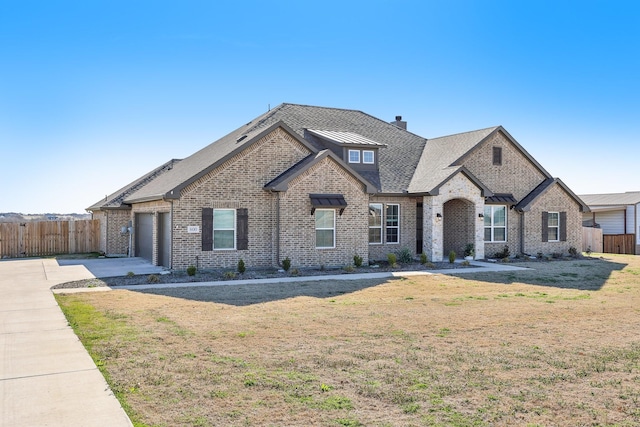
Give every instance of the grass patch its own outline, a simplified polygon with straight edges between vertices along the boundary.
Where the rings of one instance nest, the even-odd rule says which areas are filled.
[[[173,290],[171,294],[124,291],[57,296],[58,302],[130,416],[141,426],[245,426],[249,425],[390,426],[595,425],[640,426],[640,343],[637,332],[640,292],[635,271],[640,271],[640,259],[632,256],[613,256],[604,261],[595,256],[588,260],[523,263],[535,269],[508,273],[474,273],[458,277],[437,275],[411,278],[410,293],[406,281],[392,280],[371,284],[319,283],[274,286],[254,285]]]

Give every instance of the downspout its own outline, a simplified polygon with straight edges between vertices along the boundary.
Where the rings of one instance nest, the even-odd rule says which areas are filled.
[[[174,217],[174,205],[173,200],[169,200],[170,204],[170,237],[169,258],[170,264],[169,268],[173,270],[173,236],[174,220],[173,215]]]
[[[518,212],[519,218],[519,232],[520,248],[520,252],[521,254],[525,254],[525,242],[524,235],[525,237],[524,226],[524,217],[525,213],[523,212]]]
[[[275,230],[276,228],[275,250],[276,258],[276,265],[280,265],[280,192],[276,192],[276,202],[275,200],[276,207],[275,218],[276,224]]]

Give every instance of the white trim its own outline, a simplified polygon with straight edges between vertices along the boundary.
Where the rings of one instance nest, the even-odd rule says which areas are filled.
[[[560,218],[560,212],[548,212],[547,228],[547,232],[548,242],[559,242],[560,240],[560,228],[561,230],[560,223],[561,219]],[[557,215],[557,225],[555,226],[550,226],[549,223],[552,214]],[[550,236],[549,230],[553,228],[557,229],[556,239],[551,239]]]
[[[487,214],[486,210],[490,208],[490,212],[489,216],[491,220],[491,224],[489,225],[483,224],[483,234],[486,229],[491,229],[491,235],[490,240],[484,240],[484,242],[489,243],[503,243],[508,241],[508,210],[506,205],[485,205],[484,219],[486,222]],[[504,226],[498,226],[494,225],[495,212],[495,208],[504,208],[504,216],[505,222]],[[495,240],[495,229],[500,229],[504,228],[504,240]]]
[[[360,163],[360,159],[361,155],[360,150],[355,150],[349,149],[348,152],[348,163]],[[352,156],[351,158],[352,153],[357,154],[357,159],[353,159],[352,161]]]
[[[213,209],[212,240],[212,249],[221,251],[226,250],[236,250],[237,232],[236,228],[237,220],[237,213],[236,209],[224,208],[215,208]],[[215,218],[215,211],[233,211],[233,228],[220,228],[216,229]],[[233,231],[233,247],[215,248],[215,231]]]
[[[365,164],[375,164],[375,151],[373,150],[363,150],[362,153],[362,163]],[[371,161],[366,161],[365,159],[365,155],[370,153],[371,155]]]
[[[334,249],[336,246],[336,209],[316,209],[314,217],[314,223],[315,230],[314,228],[316,238],[315,247],[317,249]],[[332,212],[333,223],[331,228],[323,227],[325,228],[319,228],[317,224],[317,216],[318,212],[326,212],[324,211]],[[332,232],[332,240],[333,246],[318,246],[317,237],[317,231],[325,231],[330,229]]]
[[[371,242],[369,234],[368,235],[369,245],[383,245],[383,237],[384,223],[383,219],[384,215],[384,205],[381,203],[369,203],[368,208],[370,212],[372,206],[379,207],[380,217],[380,226],[371,226],[369,222],[368,226],[368,230],[375,229],[379,229],[380,233],[380,241],[376,242]]]
[[[385,239],[385,244],[394,244],[392,245],[400,244],[400,203],[390,203],[385,205],[385,219],[384,223]],[[397,206],[397,226],[388,226],[388,215],[386,207],[387,208],[391,206]],[[397,229],[397,241],[391,243],[388,239],[387,229]]]

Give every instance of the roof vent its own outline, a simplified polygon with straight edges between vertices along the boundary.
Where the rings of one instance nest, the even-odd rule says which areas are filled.
[[[407,128],[407,123],[406,121],[402,121],[402,116],[398,115],[399,116],[395,116],[395,121],[391,122],[390,123],[404,130],[408,129]]]

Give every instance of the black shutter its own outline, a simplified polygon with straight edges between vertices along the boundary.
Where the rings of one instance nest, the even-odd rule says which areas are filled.
[[[566,223],[567,213],[565,212],[560,212],[559,216],[560,220],[560,241],[567,241],[567,230]]]
[[[542,212],[542,241],[544,242],[548,242],[548,212]]]
[[[241,209],[237,209],[236,219],[237,221],[237,240],[236,244],[237,250],[248,250],[248,209],[243,208]]]
[[[202,208],[202,231],[201,235],[202,243],[202,251],[213,251],[213,208]]]

